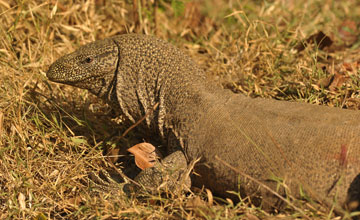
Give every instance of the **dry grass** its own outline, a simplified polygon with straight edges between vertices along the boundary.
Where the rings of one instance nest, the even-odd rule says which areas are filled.
[[[230,202],[211,206],[194,196],[181,196],[171,199],[155,197],[147,200],[137,200],[126,197],[120,190],[114,193],[98,192],[85,184],[89,173],[103,168],[105,163],[102,152],[103,142],[113,131],[127,129],[112,120],[114,116],[109,108],[86,91],[49,82],[44,75],[49,65],[57,58],[88,42],[126,32],[140,32],[156,35],[173,43],[187,52],[205,69],[209,75],[227,87],[254,97],[258,96],[286,100],[290,100],[359,109],[358,44],[357,38],[351,43],[339,33],[339,27],[346,19],[359,23],[360,5],[357,0],[339,1],[324,0],[224,1],[187,1],[184,11],[172,1],[160,1],[155,14],[151,0],[135,10],[129,1],[108,1],[102,0],[82,1],[0,1],[0,73],[0,219],[153,219],[258,219],[269,215],[260,209],[241,203],[235,205]],[[300,52],[294,49],[311,35],[322,31],[336,42],[336,46],[323,50],[313,45]],[[334,219],[330,211],[318,211],[307,204],[301,208],[311,218]],[[340,88],[332,89],[330,76],[336,73],[349,78],[346,84],[340,84]],[[301,217],[298,212],[290,209],[284,214],[290,218]],[[344,71],[340,70],[344,63],[356,66]],[[136,133],[132,133],[130,138],[141,139]],[[195,204],[195,211],[189,208],[189,204]],[[205,192],[200,198],[210,199]]]

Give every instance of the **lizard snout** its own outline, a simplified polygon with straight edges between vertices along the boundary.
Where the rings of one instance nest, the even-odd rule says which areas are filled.
[[[70,69],[70,65],[66,65],[66,63],[56,61],[56,62],[51,65],[48,70],[46,74],[47,78],[52,81],[55,82],[63,82],[66,78],[67,80],[66,73],[70,71],[66,71]]]

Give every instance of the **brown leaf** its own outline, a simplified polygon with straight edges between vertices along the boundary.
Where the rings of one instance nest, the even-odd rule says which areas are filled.
[[[317,33],[312,35],[306,39],[304,43],[301,43],[296,46],[295,49],[299,52],[305,49],[306,46],[312,44],[316,44],[319,49],[324,49],[324,48],[329,46],[332,45],[333,41],[332,42],[331,38],[326,35],[321,31],[320,31]]]
[[[196,2],[188,2],[185,4],[184,17],[184,22],[186,25],[186,27],[188,27],[191,29],[198,28],[201,24],[201,22],[203,18],[202,13],[201,15],[200,10],[201,4],[200,4]]]
[[[207,216],[212,219],[215,218],[214,214],[218,207],[210,205],[208,201],[208,203],[201,199],[200,196],[196,196],[191,198],[186,202],[185,208],[190,211],[192,211],[196,216],[203,217],[204,215]]]
[[[345,81],[346,83],[347,77],[345,77],[345,75],[337,73],[335,73],[334,77],[329,87],[330,92],[331,91],[335,91],[338,87],[342,86],[342,85]]]
[[[338,32],[340,39],[344,41],[346,45],[351,45],[356,42],[356,41],[358,37],[357,25],[354,21],[350,20],[346,20],[339,26],[338,31]]]
[[[198,196],[196,196],[192,198],[187,201],[185,207],[188,209],[193,209],[207,207],[207,203]]]
[[[360,110],[360,99],[358,98],[347,98],[346,101],[346,105],[348,109],[356,110]]]
[[[208,201],[208,205],[211,206],[213,205],[213,197],[212,193],[209,189],[205,189],[206,193],[207,193]]]
[[[246,213],[246,218],[249,220],[260,220],[258,217],[252,214],[248,213]]]
[[[157,158],[161,158],[161,157],[160,153],[156,151],[156,149],[152,144],[148,143],[142,143],[135,145],[127,150],[135,156],[135,162],[138,167],[143,170],[150,167],[153,167],[155,163]]]
[[[354,62],[349,63],[351,62],[345,62],[342,64],[343,68],[347,71],[354,72],[352,71],[357,71],[358,67],[359,67],[359,63],[356,61]]]
[[[325,78],[321,79],[320,79],[318,83],[317,82],[317,86],[325,88],[329,87],[331,83],[333,80],[334,76],[332,75]]]
[[[184,16],[181,16],[183,32],[180,35],[184,37],[191,36],[194,34],[197,36],[207,36],[211,30],[212,32],[214,28],[214,21],[210,18],[202,13],[202,4],[198,2],[194,1],[187,1],[189,2],[185,3]]]
[[[118,160],[120,153],[120,148],[117,147],[112,149],[106,154],[108,156],[110,161],[113,163],[114,163]]]
[[[65,203],[65,204],[69,206],[69,207],[78,208],[81,202],[82,202],[82,198],[79,196],[74,196],[76,197],[72,197],[66,200]]]
[[[353,211],[357,210],[355,209],[358,208],[360,204],[359,205],[359,201],[352,201],[348,203],[347,206],[349,210]]]

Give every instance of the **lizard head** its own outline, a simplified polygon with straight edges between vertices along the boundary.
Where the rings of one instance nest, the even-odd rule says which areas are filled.
[[[47,77],[52,81],[67,84],[89,90],[94,93],[101,93],[104,87],[109,86],[115,74],[119,57],[119,50],[116,44],[110,39],[105,39],[84,45],[74,52],[60,58],[52,64],[47,72]]]

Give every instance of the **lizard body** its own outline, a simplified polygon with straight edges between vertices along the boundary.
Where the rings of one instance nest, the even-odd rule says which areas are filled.
[[[260,99],[253,99],[223,90],[205,77],[205,73],[186,55],[170,44],[150,36],[130,34],[121,35],[87,44],[76,51],[59,59],[50,66],[47,76],[50,80],[86,89],[104,99],[134,122],[145,115],[146,110],[159,103],[158,109],[146,118],[146,125],[148,129],[154,130],[166,141],[170,143],[169,149],[176,149],[182,151],[183,159],[189,162],[200,157],[200,162],[194,167],[199,176],[194,177],[194,184],[200,186],[204,185],[218,195],[229,196],[228,191],[240,191],[241,196],[260,197],[271,206],[276,206],[278,202],[271,193],[264,192],[258,184],[240,176],[215,158],[217,156],[236,168],[276,190],[278,182],[273,179],[281,179],[288,187],[287,192],[300,198],[300,188],[320,202],[334,203],[352,210],[359,210],[360,194],[360,112],[307,104]]]

